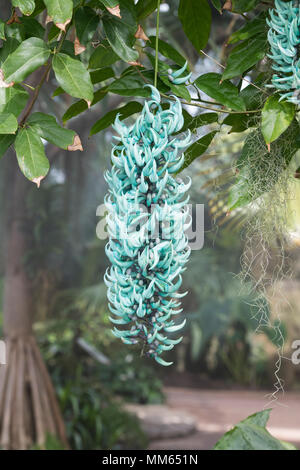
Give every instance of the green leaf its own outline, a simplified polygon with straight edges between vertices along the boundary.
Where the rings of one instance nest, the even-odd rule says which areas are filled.
[[[35,9],[35,4],[34,0],[12,0],[12,6],[17,7],[19,8],[21,12],[25,15],[31,15]]]
[[[138,24],[137,23],[137,16],[134,4],[132,0],[120,0],[119,2],[121,18],[121,22],[126,25],[131,34],[134,35],[137,31]]]
[[[16,117],[11,113],[1,113],[0,116],[0,134],[15,134],[16,131],[18,127],[18,123]]]
[[[164,76],[165,75],[160,75],[160,78],[162,82],[166,84],[174,95],[182,98],[189,102],[191,101],[191,97],[189,92],[187,88],[184,84],[180,85],[176,85],[169,81],[168,77]]]
[[[22,42],[17,48],[17,49],[8,56],[2,65],[2,70],[6,84],[21,82],[31,73],[46,62],[50,54],[50,51],[42,39],[32,37]]]
[[[16,50],[20,43],[19,41],[14,38],[7,38],[3,45],[3,46],[0,50],[0,64],[2,65],[6,59],[10,54]]]
[[[141,111],[143,106],[138,102],[132,101],[122,107],[109,112],[107,114],[94,124],[89,135],[93,135],[110,126],[114,121],[117,115],[120,114],[120,120],[123,120],[131,115]]]
[[[274,142],[273,146],[277,152],[281,151],[285,158],[286,164],[288,165],[294,155],[300,148],[300,124],[295,117],[292,122],[286,131]]]
[[[222,13],[222,7],[221,0],[211,0],[211,2],[215,8],[216,9],[220,12],[218,13]]]
[[[242,207],[250,203],[252,199],[252,195],[250,190],[250,186],[249,179],[251,178],[249,170],[246,166],[240,170],[237,177],[235,183],[231,187],[229,192],[228,203],[228,207],[230,211],[236,208]]]
[[[5,40],[5,24],[0,18],[0,39]]]
[[[51,143],[61,148],[66,150],[74,144],[74,140],[76,135],[76,132],[72,130],[63,128],[58,124],[54,116],[53,116],[38,112],[31,114],[28,120],[29,127],[41,137]]]
[[[265,427],[268,419],[270,410],[264,410],[249,417],[245,420],[240,422],[231,430],[224,435],[217,443],[214,448],[214,450],[297,450],[294,446],[280,441],[275,438],[269,433]]]
[[[47,10],[49,16],[57,27],[62,30],[65,31],[66,26],[71,20],[73,12],[73,4],[72,0],[44,0]]]
[[[100,0],[100,4],[101,2],[106,8],[109,7],[107,8],[112,8],[116,7],[119,3],[119,0]]]
[[[99,21],[99,16],[95,13],[93,9],[88,7],[81,7],[76,10],[75,17],[75,25],[77,38],[79,39],[79,43],[86,46],[92,40],[98,25]]]
[[[189,102],[191,101],[191,97],[189,92],[187,88],[184,84],[180,85],[176,85],[169,80],[167,76],[167,72],[169,67],[166,63],[159,60],[158,61],[159,79],[163,84],[167,86],[167,90],[171,90],[174,95],[181,97]],[[147,53],[147,55],[153,66],[154,68],[155,64],[155,58],[151,53]],[[158,86],[159,90],[163,92],[165,91],[160,88],[160,86]]]
[[[184,125],[180,132],[185,132],[188,128],[192,132],[196,131],[199,127],[213,123],[218,121],[218,114],[213,112],[207,113],[202,113],[195,117],[192,117],[187,111],[183,110],[184,120]]]
[[[241,422],[248,424],[254,424],[258,426],[266,427],[268,421],[270,417],[270,415],[271,409],[265,409],[265,410],[258,412],[255,413],[249,416],[244,420]]]
[[[195,83],[199,89],[218,102],[234,110],[241,111],[247,109],[243,100],[239,95],[239,91],[237,87],[233,85],[230,81],[223,81],[221,84],[222,77],[220,74],[214,73],[208,73],[201,76],[195,80]]]
[[[63,87],[57,87],[55,91],[53,92],[52,97],[53,98],[60,95],[65,93],[65,91],[61,88]]]
[[[115,75],[113,69],[109,67],[105,67],[107,68],[103,68],[90,72],[90,76],[92,84],[97,84],[101,82],[105,81],[111,78],[115,77]],[[60,87],[59,87],[53,92],[52,97],[56,97],[66,92]],[[94,99],[96,94],[97,93],[94,93]],[[83,109],[87,109],[87,105],[86,107]],[[94,101],[95,100],[93,100],[92,105]]]
[[[48,34],[48,41],[50,42],[52,41],[60,35],[61,31],[59,28],[57,28],[53,23]]]
[[[139,56],[138,52],[132,48],[134,41],[134,36],[128,28],[128,26],[121,21],[114,17],[103,17],[103,23],[104,31],[109,42],[112,48],[117,55],[124,61],[129,63],[137,61]]]
[[[207,149],[208,148],[217,132],[215,131],[214,131],[207,134],[203,137],[199,139],[190,146],[188,148],[185,152],[185,156],[183,165],[180,169],[179,172],[183,171],[186,168],[197,158],[203,154]]]
[[[169,65],[165,62],[164,62],[159,59],[158,60],[158,71],[162,73],[163,75],[167,75],[168,73]],[[150,61],[153,67],[153,70],[155,67],[155,58],[154,54],[150,53],[151,52],[147,53],[146,51],[146,54]]]
[[[180,0],[178,15],[183,27],[185,33],[192,43],[197,51],[200,52],[207,44],[209,38],[211,23],[211,10],[207,0]]]
[[[88,106],[85,100],[79,100],[71,105],[67,110],[62,117],[62,120],[64,124],[69,120],[74,117],[75,117],[88,109]],[[106,94],[103,94],[103,99],[105,95]],[[94,96],[96,96],[96,92]]]
[[[20,44],[25,38],[24,32],[24,28],[23,24],[19,23],[13,23],[9,25],[6,24],[5,27],[5,32],[6,38],[12,38],[16,39]]]
[[[8,148],[11,146],[15,139],[15,135],[13,134],[0,134],[0,158],[4,155]]]
[[[27,39],[31,37],[37,37],[41,39],[43,39],[45,34],[45,30],[42,26],[36,19],[29,17],[24,17],[24,16],[19,19],[24,27],[25,39]]]
[[[268,95],[266,95],[259,87],[263,84],[258,81],[256,81],[242,89],[242,91],[240,91],[240,97],[242,98],[246,105],[246,109],[248,110],[252,110],[261,109],[261,107]],[[252,86],[255,85],[257,86]]]
[[[250,38],[234,47],[230,53],[228,59],[226,68],[222,76],[223,80],[233,78],[243,74],[246,71],[251,68],[259,61],[263,59],[266,53],[267,49],[267,42],[264,36],[260,35],[254,38]]]
[[[53,63],[53,69],[57,80],[60,86],[69,94],[74,97],[85,99],[87,102],[91,102],[93,98],[93,86],[88,72],[82,62],[72,58],[67,55],[62,53],[54,54]]]
[[[35,9],[31,16],[34,17],[38,15],[43,11],[45,10],[45,5],[43,1],[44,0],[35,0]]]
[[[8,88],[0,88],[0,113],[13,113],[17,118],[24,108],[27,102],[29,96],[27,91],[23,89],[20,85],[16,85]]]
[[[173,61],[177,64],[181,66],[185,64],[186,60],[175,48],[164,41],[160,39],[159,38],[158,44],[159,52],[167,58]],[[147,46],[148,45],[153,49],[155,49],[155,39],[154,35],[149,37],[149,42],[147,42]]]
[[[230,11],[233,11],[237,13],[243,13],[251,10],[261,1],[259,0],[232,0],[232,10]]]
[[[140,20],[144,19],[152,13],[157,7],[157,0],[139,0],[136,6],[138,20],[140,21]]]
[[[64,40],[60,48],[60,53],[64,53],[69,56],[76,60],[80,61],[80,58],[75,56],[74,43],[68,40]],[[50,46],[54,53],[55,53],[55,48],[56,50],[59,45],[59,41],[53,41]]]
[[[85,111],[89,108],[85,100],[79,100],[71,105],[65,113],[62,118],[63,123],[67,122],[67,121]],[[94,97],[92,102],[91,105],[92,106],[101,100],[106,96],[107,92],[107,88],[103,88],[103,89],[98,90],[94,93]]]
[[[268,98],[263,108],[262,113],[262,117],[261,128],[266,144],[269,144],[278,138],[289,126],[293,120],[295,113],[295,106],[291,103],[283,101],[279,101],[280,98],[277,94]]]
[[[223,120],[223,124],[227,125],[232,127],[231,128],[230,133],[234,133],[236,132],[238,133],[243,132],[249,128],[257,125],[258,113],[244,114],[245,113],[241,114],[230,114]]]
[[[44,179],[48,172],[50,167],[49,162],[45,154],[44,146],[39,136],[32,130],[28,128],[24,128],[19,131],[15,141],[15,149],[19,166],[25,177],[34,182],[39,186],[42,179]]]
[[[228,44],[232,44],[237,42],[251,38],[257,35],[261,35],[262,33],[267,32],[266,21],[264,16],[260,17],[262,16],[255,18],[251,21],[247,22],[246,23],[241,29],[232,33],[228,41]]]
[[[105,68],[101,68],[97,70],[92,71],[90,74],[91,80],[93,84],[96,84],[106,80],[110,78],[115,77],[115,74],[112,68],[111,67],[107,67]]]
[[[242,132],[251,127],[256,127],[260,118],[260,111],[256,113],[251,113],[247,114],[243,113],[239,114],[230,114],[223,120],[223,124],[231,126],[230,133],[235,132]],[[260,89],[250,84],[241,91],[239,96],[242,98],[246,105],[246,109],[250,111],[255,110],[260,110],[262,105],[267,95],[263,93]],[[260,80],[253,83],[254,85],[261,86]]]
[[[151,93],[149,88],[144,86],[145,84],[141,78],[138,73],[131,73],[120,78],[111,83],[108,87],[108,91],[123,96],[135,96],[148,97]]]
[[[119,56],[114,52],[107,42],[104,42],[97,47],[92,54],[89,61],[89,68],[92,69],[98,69],[104,67],[106,67],[113,64],[117,61],[120,60]]]

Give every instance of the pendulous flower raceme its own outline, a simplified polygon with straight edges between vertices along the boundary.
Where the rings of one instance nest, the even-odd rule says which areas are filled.
[[[294,0],[286,2],[279,0],[275,0],[275,9],[270,9],[270,19],[266,19],[269,27],[268,39],[272,52],[268,55],[273,61],[272,69],[276,72],[272,78],[272,86],[279,90],[282,98],[297,105],[300,105],[300,0]]]
[[[108,211],[107,222],[110,238],[105,250],[111,264],[105,275],[110,310],[113,315],[109,318],[115,326],[112,332],[126,344],[141,344],[143,353],[165,366],[173,364],[162,359],[161,354],[165,351],[171,350],[182,338],[172,339],[169,335],[183,328],[186,320],[176,325],[174,318],[181,312],[179,299],[185,295],[177,292],[182,282],[181,276],[190,255],[190,249],[185,231],[191,223],[187,207],[188,197],[184,196],[191,184],[190,178],[186,184],[173,176],[182,166],[184,158],[182,151],[190,141],[190,132],[183,140],[176,135],[182,127],[184,122],[180,100],[175,97],[166,104],[161,104],[159,90],[148,84],[151,89],[151,99],[145,103],[142,111],[134,125],[127,127],[117,116],[114,127],[120,137],[116,137],[118,142],[112,149],[112,168],[105,176],[110,188],[105,200]]]

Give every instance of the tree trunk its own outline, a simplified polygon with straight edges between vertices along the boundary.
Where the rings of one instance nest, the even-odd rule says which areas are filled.
[[[55,396],[54,389],[33,335],[32,326],[33,322],[32,295],[30,281],[27,276],[24,264],[24,256],[26,252],[26,236],[24,230],[24,223],[26,219],[26,198],[30,184],[26,180],[17,167],[15,156],[9,153],[6,157],[7,168],[5,198],[7,202],[6,209],[6,236],[4,298],[4,332],[7,351],[7,364],[0,367],[0,447],[6,449],[28,449],[34,444],[44,447],[47,435],[56,436],[67,448],[67,442],[64,425]]]
[[[51,381],[32,332],[33,314],[32,295],[30,281],[27,277],[23,262],[27,247],[24,226],[26,219],[26,198],[30,184],[20,172],[14,154],[10,151],[2,161],[2,169],[5,161],[5,241],[6,245],[5,252],[4,305],[4,331],[6,346],[6,366],[0,365],[0,448],[9,449],[28,449],[34,444],[44,447],[47,434],[55,436],[68,448],[63,420],[60,413]],[[9,17],[11,9],[10,2],[2,2],[1,13],[5,18]],[[26,81],[32,85],[40,80],[40,75],[43,71],[37,70]]]

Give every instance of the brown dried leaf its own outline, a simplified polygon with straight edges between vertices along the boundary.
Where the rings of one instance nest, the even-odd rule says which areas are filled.
[[[16,11],[17,10],[14,10],[12,15],[10,19],[8,20],[6,24],[9,25],[13,23],[21,23],[21,22]]]
[[[130,61],[132,62],[128,62],[128,64],[135,66],[145,67],[139,62],[137,61]]]
[[[83,147],[82,146],[81,141],[78,135],[75,135],[72,145],[69,145],[67,149],[70,151],[76,151],[78,150],[83,151]]]
[[[232,9],[232,1],[230,0],[226,0],[226,1],[222,8],[223,10],[227,10],[231,11]]]
[[[60,29],[65,32],[66,31],[66,27],[71,21],[71,19],[66,20],[64,23],[56,23],[56,26]]]
[[[51,22],[52,22],[52,18],[48,15],[46,16],[45,25],[46,25]]]
[[[111,14],[120,18],[122,18],[120,12],[120,6],[118,5],[114,7],[106,7],[107,9]]]
[[[86,50],[86,47],[80,43],[79,39],[77,38],[79,37],[76,37],[74,43],[74,49],[75,55],[79,55],[80,54]]]
[[[147,35],[145,33],[141,25],[139,23],[138,28],[135,34],[135,38],[145,40],[143,41],[148,41],[149,39]]]
[[[31,181],[36,184],[39,189],[40,187],[41,181],[46,177],[42,176],[41,177],[35,178]]]
[[[4,75],[2,69],[0,69],[0,88],[8,88],[13,86],[14,84],[14,82],[6,83],[4,77]]]

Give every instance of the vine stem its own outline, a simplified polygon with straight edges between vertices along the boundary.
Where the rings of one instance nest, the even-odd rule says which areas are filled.
[[[255,113],[260,112],[263,110],[261,109],[250,110],[242,111],[233,111],[225,108],[221,109],[216,108],[208,106],[206,106],[196,102],[189,102],[182,99],[180,99],[181,104],[183,104],[189,106],[193,106],[208,110],[219,113],[232,114],[246,114],[246,115]],[[136,67],[136,70],[146,84],[151,83],[144,76],[142,72],[140,71],[138,67]],[[174,97],[170,95],[166,95],[165,93],[160,92],[161,96],[170,100],[175,101]],[[204,101],[204,103],[209,103],[205,101]],[[215,104],[219,104],[217,103],[212,103]]]
[[[28,118],[30,114],[39,95],[40,90],[43,84],[47,78],[49,73],[51,69],[51,59],[50,59],[49,63],[48,63],[39,83],[38,84],[34,89],[34,92],[31,100],[24,115],[24,116],[20,122],[19,127],[25,126],[24,125]],[[65,31],[60,39],[57,49],[54,50],[54,54],[59,52],[62,46],[66,36],[69,28],[67,28],[66,33]]]
[[[158,53],[159,35],[159,31],[160,11],[160,4],[161,0],[158,0],[157,4],[157,8],[156,27],[156,33],[155,52],[155,66],[154,83],[154,87],[158,88],[157,87],[158,69]]]
[[[196,102],[190,102],[181,99],[181,103],[188,106],[193,106],[212,111],[219,113],[232,114],[249,114],[256,113],[261,111],[261,109],[242,111],[232,111],[228,109],[224,108],[225,109],[220,109],[203,105]],[[175,102],[175,98],[172,97],[174,96],[167,95],[163,93],[160,92],[161,96],[162,96]]]
[[[29,116],[38,97],[41,88],[51,68],[51,61],[46,67],[41,79],[37,86],[35,87],[34,92],[34,93],[27,109],[25,114],[20,123],[21,128],[25,123]]]

